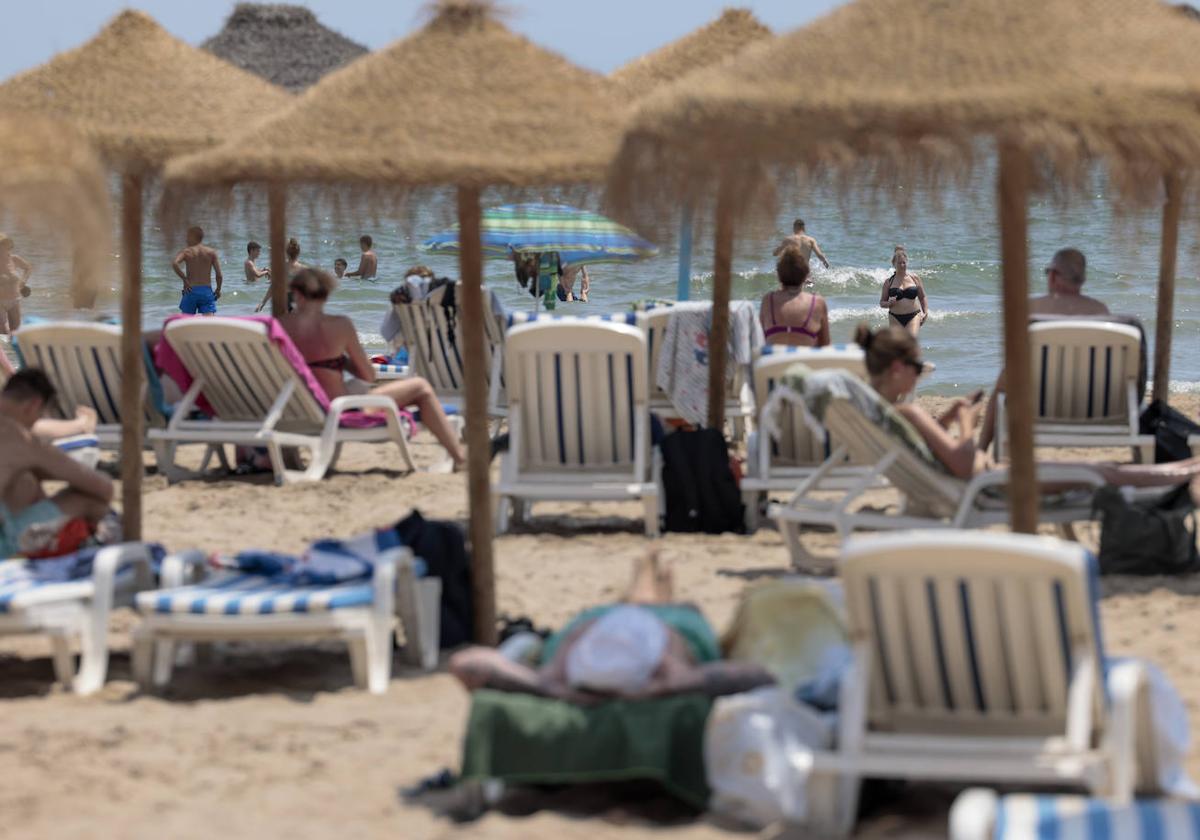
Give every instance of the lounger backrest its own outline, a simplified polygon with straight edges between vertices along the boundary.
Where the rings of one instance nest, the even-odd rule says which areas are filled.
[[[754,392],[757,405],[762,408],[787,369],[796,364],[803,364],[811,370],[832,369],[846,370],[864,379],[866,375],[864,355],[860,348],[844,345],[815,348],[790,347],[767,345],[754,365]],[[779,466],[808,466],[821,464],[829,454],[831,446],[827,435],[817,434],[808,423],[800,406],[785,401],[776,418],[778,437],[771,440],[771,464]]]
[[[121,355],[121,327],[108,324],[69,322],[49,322],[22,327],[16,335],[24,364],[43,369],[55,385],[59,410],[66,417],[74,417],[77,407],[90,407],[96,411],[100,425],[120,425],[122,376]],[[153,400],[143,400],[144,421],[152,428],[164,425],[165,419]],[[157,376],[152,369],[144,365],[148,379],[153,378],[152,385],[157,386]]]
[[[1141,351],[1140,336],[1136,328],[1128,325],[1064,320],[1037,322],[1029,326],[1035,389],[1035,410],[1037,420],[1060,423],[1128,423],[1131,410],[1136,411],[1136,399],[1131,409],[1128,397],[1130,386],[1137,382]]]
[[[844,585],[850,637],[866,647],[869,688],[868,718],[872,729],[903,733],[1019,737],[1064,734],[1072,690],[1084,690],[1094,712],[1103,704],[1100,637],[1095,608],[1091,560],[1081,546],[1041,537],[969,531],[901,533],[850,540],[844,549],[839,570]],[[1092,666],[1093,684],[1073,685],[1084,664]]]
[[[567,319],[518,325],[509,331],[505,347],[510,421],[514,429],[517,470],[568,474],[590,470],[618,472],[644,468],[649,449],[649,422],[645,340],[641,329],[623,324]]]
[[[194,380],[204,379],[201,391],[220,421],[262,423],[288,383],[294,383],[290,399],[286,402],[280,420],[281,426],[324,424],[325,412],[291,364],[269,336],[267,325],[260,322],[228,318],[207,317],[179,320],[167,325],[164,334]]]
[[[891,485],[905,494],[910,504],[914,504],[923,510],[939,516],[951,516],[957,508],[964,491],[963,482],[936,469],[906,447],[902,441],[894,439],[891,434],[871,421],[848,400],[833,400],[827,410],[825,421],[827,428],[834,430],[835,442],[847,446],[852,463],[875,464],[890,455],[895,457],[883,473]]]
[[[453,324],[443,303],[448,289],[444,286],[431,292],[425,299],[409,304],[398,304],[394,306],[401,321],[402,333],[410,354],[410,364],[415,374],[426,378],[437,393],[445,395],[461,395],[464,389],[462,316],[461,301],[457,306]],[[485,370],[490,374],[494,354],[502,351],[503,337],[488,298],[492,293],[485,289]]]

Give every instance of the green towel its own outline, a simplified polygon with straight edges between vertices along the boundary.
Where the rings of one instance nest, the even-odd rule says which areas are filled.
[[[616,700],[587,708],[531,695],[482,690],[474,693],[463,749],[462,777],[468,779],[496,778],[514,784],[561,784],[653,780],[690,806],[703,810],[710,796],[703,763],[703,739],[706,720],[712,704],[708,696],[691,694],[639,701]]]

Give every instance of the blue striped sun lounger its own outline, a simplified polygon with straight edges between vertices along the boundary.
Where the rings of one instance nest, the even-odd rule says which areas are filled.
[[[373,600],[372,582],[366,579],[331,585],[299,585],[272,577],[234,572],[217,573],[202,583],[165,590],[140,593],[136,604],[142,612],[164,614],[179,613],[217,615],[254,615],[327,612],[345,608],[370,606]]]
[[[971,789],[956,798],[950,817],[950,840],[1200,840],[1200,802],[1164,798],[1142,799],[1124,804],[1084,796],[1022,793],[999,796],[991,790]]]

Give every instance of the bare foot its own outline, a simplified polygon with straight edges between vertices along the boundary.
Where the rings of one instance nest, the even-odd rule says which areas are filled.
[[[98,422],[98,414],[93,408],[86,406],[76,406],[76,418],[81,424],[83,434],[90,434],[94,433]]]

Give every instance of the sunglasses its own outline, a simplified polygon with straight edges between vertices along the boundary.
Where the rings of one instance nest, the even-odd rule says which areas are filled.
[[[924,371],[925,363],[923,360],[918,358],[919,359],[905,359],[904,363],[910,367],[919,377]]]

